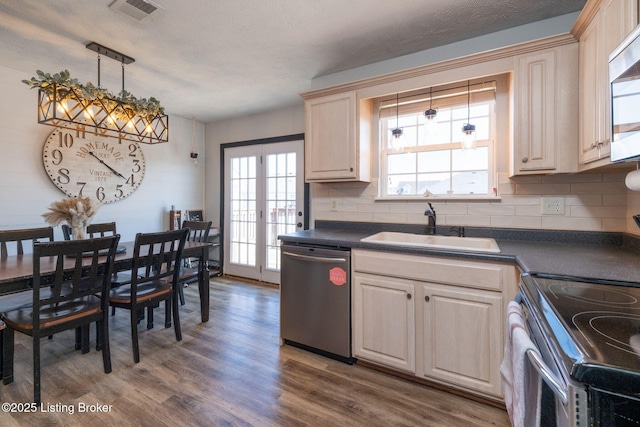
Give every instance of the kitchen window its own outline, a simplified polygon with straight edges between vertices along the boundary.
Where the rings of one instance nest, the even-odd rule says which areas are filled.
[[[376,103],[379,115],[380,157],[380,195],[384,198],[398,198],[432,196],[469,197],[492,195],[494,185],[494,151],[496,136],[496,80],[476,79],[455,84],[381,98]],[[475,125],[475,148],[463,149],[462,138],[462,126],[467,123]],[[437,110],[436,125],[428,124],[423,113],[430,108]],[[402,128],[402,137],[397,139],[392,134],[392,129]]]

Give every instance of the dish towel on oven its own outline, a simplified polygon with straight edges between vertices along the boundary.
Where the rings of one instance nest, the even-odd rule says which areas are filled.
[[[540,377],[529,361],[526,354],[527,350],[538,351],[529,336],[525,328],[522,310],[519,303],[511,301],[507,309],[507,330],[503,361],[500,370],[506,407],[512,423],[513,427],[535,427],[540,426],[540,407],[541,385]]]

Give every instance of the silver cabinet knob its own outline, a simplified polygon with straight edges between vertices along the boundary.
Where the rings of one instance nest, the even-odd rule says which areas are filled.
[[[529,161],[528,156],[527,158],[526,156],[522,158],[522,162],[525,163],[527,163]]]

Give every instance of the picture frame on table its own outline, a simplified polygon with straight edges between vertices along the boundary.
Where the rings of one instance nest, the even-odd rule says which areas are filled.
[[[204,221],[204,215],[203,210],[199,209],[201,210],[188,210],[184,213],[186,213],[186,219],[190,221]]]

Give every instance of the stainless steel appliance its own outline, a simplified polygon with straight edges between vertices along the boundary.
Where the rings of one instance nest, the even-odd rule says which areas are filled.
[[[609,65],[609,74],[611,86],[611,122],[612,128],[611,161],[636,160],[640,155],[640,25],[610,54]]]
[[[640,426],[640,289],[629,284],[602,280],[586,279],[540,274],[522,274],[519,298],[521,302],[527,328],[538,352],[528,352],[529,359],[544,381],[544,389],[553,392],[552,398],[541,405],[546,425],[571,426]]]
[[[281,246],[281,282],[280,286],[281,336],[285,343],[300,347],[348,363],[353,363],[351,348],[351,310],[350,250],[342,250],[319,247],[288,245]]]

